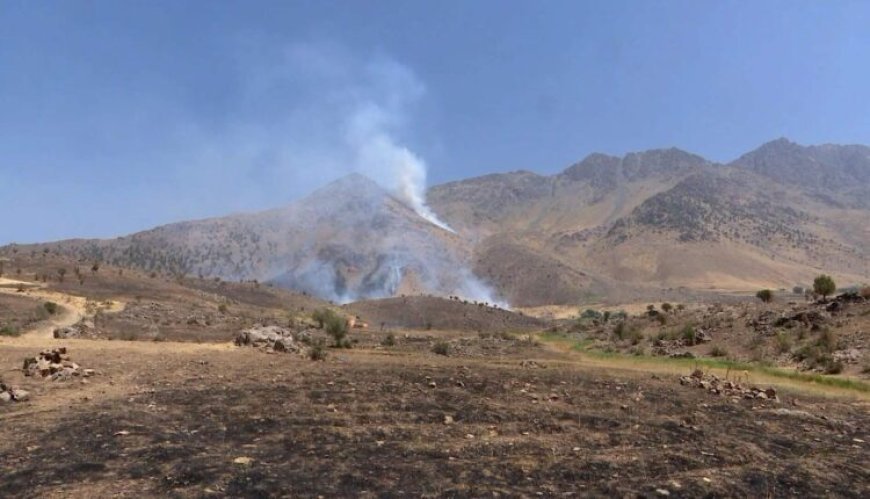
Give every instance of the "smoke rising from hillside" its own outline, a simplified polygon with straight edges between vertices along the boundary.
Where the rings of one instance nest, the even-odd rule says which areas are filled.
[[[448,225],[440,220],[425,203],[426,176],[426,166],[422,159],[407,148],[397,143],[394,137],[390,135],[387,127],[390,121],[389,116],[381,107],[373,103],[368,103],[360,108],[349,121],[348,140],[356,154],[355,168],[358,172],[369,174],[375,178],[381,177],[386,174],[387,184],[396,196],[424,219],[443,229],[454,232]]]
[[[210,147],[207,163],[249,162],[249,178],[272,198],[288,194],[274,191],[284,186],[300,196],[353,172],[366,175],[425,220],[444,231],[455,232],[426,205],[427,164],[412,145],[431,142],[431,138],[416,136],[415,111],[427,92],[424,85],[409,68],[381,54],[363,58],[343,48],[321,43],[301,43],[270,52],[257,43],[240,56],[246,81],[246,100],[256,120],[236,120],[224,139]],[[416,280],[424,292],[459,295],[470,300],[496,303],[494,293],[463,264],[464,256],[446,249],[445,242],[423,230],[414,232],[418,245],[409,247],[402,238],[409,237],[408,226],[379,228],[371,223],[384,203],[375,195],[366,201],[366,185],[343,185],[342,189],[317,203],[324,220],[339,232],[338,241],[311,240],[313,249],[328,244],[332,250],[325,255],[310,253],[286,268],[275,267],[275,282],[305,290],[339,302],[393,296],[406,279]],[[351,198],[353,209],[348,210],[340,203]],[[363,270],[347,271],[352,266]]]

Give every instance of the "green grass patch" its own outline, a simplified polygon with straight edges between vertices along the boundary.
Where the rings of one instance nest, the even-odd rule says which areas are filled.
[[[616,359],[624,360],[629,363],[636,362],[641,359],[645,362],[656,363],[667,365],[684,366],[688,369],[699,367],[737,371],[746,371],[759,373],[773,377],[857,391],[870,394],[870,384],[859,380],[832,376],[815,373],[808,373],[751,362],[740,361],[723,358],[675,358],[645,355],[627,355],[612,351],[604,351],[593,349],[591,340],[577,340],[554,333],[545,333],[540,336],[541,340],[559,343],[572,343],[571,349],[595,358]]]

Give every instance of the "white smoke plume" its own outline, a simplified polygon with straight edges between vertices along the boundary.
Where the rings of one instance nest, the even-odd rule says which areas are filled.
[[[355,168],[364,173],[375,171],[387,173],[388,187],[400,199],[426,220],[443,229],[454,232],[448,225],[440,220],[425,203],[426,166],[422,159],[406,148],[398,144],[387,130],[388,117],[381,109],[372,103],[360,109],[350,119],[348,134],[348,140],[356,153]]]
[[[178,181],[204,191],[190,195],[191,199],[235,199],[238,210],[264,209],[305,195],[354,171],[372,179],[430,223],[446,231],[454,231],[426,205],[427,164],[414,150],[433,143],[432,137],[419,133],[417,110],[426,94],[426,87],[409,68],[383,55],[363,56],[341,47],[320,43],[299,43],[277,49],[256,42],[239,54],[240,76],[244,90],[244,106],[230,114],[226,125],[217,128],[202,124],[183,130],[182,142],[204,144],[198,156],[188,162]],[[395,243],[380,250],[393,262],[395,277],[383,280],[382,289],[353,290],[341,285],[338,271],[326,259],[297,270],[295,278],[303,277],[311,291],[343,301],[389,295],[408,269],[425,267],[430,275],[461,275],[460,281],[446,287],[440,282],[426,282],[433,291],[456,294],[472,300],[496,303],[492,291],[457,261],[438,261],[415,252],[414,257],[400,256]],[[242,164],[242,176],[227,174],[238,170]]]

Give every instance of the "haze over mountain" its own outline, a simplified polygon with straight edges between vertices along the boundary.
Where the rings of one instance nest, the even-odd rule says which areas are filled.
[[[433,225],[380,186],[359,174],[343,178],[286,207],[264,212],[173,224],[112,240],[72,240],[49,244],[50,248],[89,261],[104,261],[158,272],[192,274],[236,280],[256,279],[340,301],[418,293],[457,295],[486,302],[501,298],[514,305],[570,304],[597,297],[624,294],[627,290],[677,288],[732,291],[806,284],[819,272],[833,273],[843,285],[870,281],[870,148],[861,145],[803,146],[781,139],[765,144],[724,166],[675,148],[632,153],[622,157],[593,154],[552,177],[523,171],[483,176],[431,187],[428,204],[457,234]]]

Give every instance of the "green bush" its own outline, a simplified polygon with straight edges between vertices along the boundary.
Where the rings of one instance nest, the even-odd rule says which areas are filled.
[[[48,314],[53,315],[57,313],[59,309],[59,307],[56,303],[52,302],[45,302],[43,306],[48,313]]]
[[[348,325],[346,320],[334,313],[333,313],[327,317],[324,322],[326,333],[333,338],[335,347],[340,348],[350,348],[351,346],[350,342],[345,339],[348,333]]]
[[[697,341],[697,337],[695,329],[692,325],[685,325],[680,331],[680,337],[690,346],[695,345]]]
[[[600,312],[593,309],[585,309],[580,315],[580,319],[584,319],[599,320],[603,319],[603,314]]]
[[[813,285],[813,290],[816,294],[821,295],[825,299],[836,291],[836,285],[831,276],[822,274],[815,278]]]

